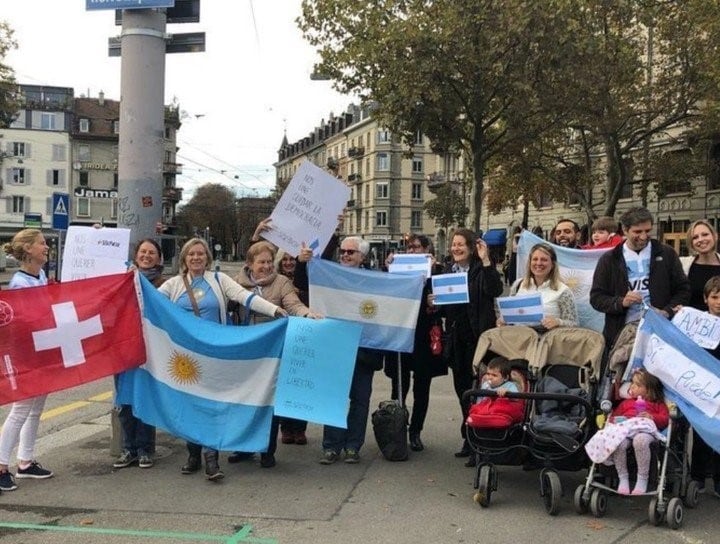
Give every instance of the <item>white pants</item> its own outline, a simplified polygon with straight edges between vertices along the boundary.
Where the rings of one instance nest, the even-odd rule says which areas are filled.
[[[25,461],[30,461],[34,459],[34,451],[39,424],[39,419],[48,395],[43,395],[37,397],[24,400],[13,403],[0,434],[0,465],[9,465],[12,452],[16,445],[18,445],[17,459]]]

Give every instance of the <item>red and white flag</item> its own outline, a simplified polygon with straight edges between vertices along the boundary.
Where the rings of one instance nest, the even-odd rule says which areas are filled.
[[[140,312],[133,272],[123,274],[106,276],[40,287],[0,291],[0,405],[68,388],[127,370],[144,363],[146,358]]]

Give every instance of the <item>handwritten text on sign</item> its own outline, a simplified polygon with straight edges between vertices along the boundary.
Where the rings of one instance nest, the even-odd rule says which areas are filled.
[[[720,318],[690,307],[684,307],[672,318],[672,323],[697,344],[706,349],[714,349],[720,342]]]

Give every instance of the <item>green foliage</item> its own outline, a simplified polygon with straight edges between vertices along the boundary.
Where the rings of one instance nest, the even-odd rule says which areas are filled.
[[[201,186],[196,190],[192,198],[177,212],[177,220],[180,232],[188,237],[205,231],[206,227],[210,227],[210,233],[216,243],[220,243],[226,251],[237,237],[238,222],[236,215],[236,195],[224,185],[210,183]]]
[[[17,44],[13,37],[14,33],[6,21],[0,21],[0,129],[10,125],[14,119],[20,107],[20,103],[18,99],[17,86],[14,75],[14,70],[3,61],[10,50],[16,48]]]
[[[456,192],[450,184],[447,183],[438,190],[434,199],[429,201],[424,204],[424,209],[428,216],[435,220],[436,224],[447,230],[449,226],[455,224],[464,225],[465,219],[469,211],[462,196]]]

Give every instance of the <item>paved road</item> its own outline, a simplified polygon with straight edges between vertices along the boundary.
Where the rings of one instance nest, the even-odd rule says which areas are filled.
[[[647,500],[636,498],[612,499],[607,517],[599,520],[574,513],[571,494],[582,477],[581,473],[561,474],[565,494],[560,515],[552,518],[545,513],[538,491],[537,472],[525,472],[516,467],[500,467],[500,487],[486,510],[471,501],[473,471],[451,455],[459,447],[457,410],[450,379],[438,378],[433,385],[430,415],[423,436],[428,448],[404,463],[389,463],[380,457],[370,431],[360,465],[318,465],[321,427],[310,425],[308,446],[279,445],[277,467],[262,470],[257,461],[231,465],[222,460],[227,479],[218,484],[208,482],[200,475],[182,476],[178,470],[185,458],[184,443],[160,432],[158,436],[158,462],[152,469],[131,468],[116,470],[111,468],[109,416],[112,401],[99,399],[69,411],[76,413],[62,425],[53,425],[54,415],[42,423],[38,458],[58,473],[54,479],[43,481],[19,480],[20,489],[0,495],[0,544],[208,542],[307,543],[424,543],[551,542],[558,544],[583,542],[604,543],[717,543],[719,498],[705,497],[697,509],[686,511],[685,525],[679,532],[646,524]],[[389,394],[388,380],[380,373],[376,373],[373,406]],[[88,399],[111,389],[111,380],[103,380],[85,392]],[[62,393],[51,396],[51,409],[59,410]],[[68,392],[67,402],[78,402],[78,395]]]

